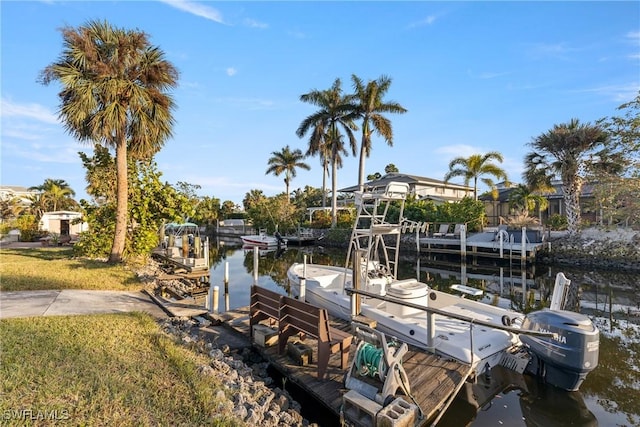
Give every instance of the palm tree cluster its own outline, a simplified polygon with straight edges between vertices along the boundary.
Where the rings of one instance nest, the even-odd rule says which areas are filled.
[[[303,119],[296,132],[297,136],[301,138],[309,134],[308,148],[306,155],[318,155],[323,167],[323,185],[322,192],[326,194],[326,176],[331,165],[332,189],[332,227],[336,227],[337,215],[337,170],[342,167],[343,156],[347,156],[350,150],[355,157],[358,147],[354,132],[358,130],[358,121],[361,125],[362,135],[359,152],[359,173],[358,184],[361,190],[364,182],[364,172],[365,158],[369,157],[372,149],[372,136],[374,132],[381,136],[389,146],[393,146],[393,132],[391,122],[384,113],[406,113],[406,109],[396,102],[383,100],[390,87],[392,81],[390,77],[384,75],[365,84],[358,76],[352,75],[354,94],[344,94],[340,79],[336,78],[331,88],[324,90],[315,89],[299,97],[301,101],[317,106],[318,110]],[[345,135],[348,142],[348,150],[344,142]],[[323,196],[323,208],[327,205]]]

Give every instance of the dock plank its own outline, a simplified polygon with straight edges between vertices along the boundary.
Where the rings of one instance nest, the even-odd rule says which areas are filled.
[[[402,364],[410,381],[412,396],[424,415],[425,424],[441,411],[461,381],[466,381],[468,374],[468,366],[456,361],[409,346],[409,350],[403,359]],[[277,345],[264,348],[254,344],[255,349],[281,373],[294,383],[302,388],[310,395],[339,416],[342,403],[342,395],[348,391],[344,386],[344,379],[347,371],[340,368],[340,354],[335,354],[330,357],[326,377],[322,380],[317,378],[317,341],[309,337],[301,341],[312,349],[312,363],[304,366],[298,365],[290,356],[278,354]],[[218,320],[244,335],[249,335],[249,308],[242,308],[214,316]],[[351,331],[351,323],[340,319],[330,318],[331,325],[345,331]],[[351,345],[350,362],[354,358],[357,345]],[[408,402],[413,400],[409,397],[405,397]]]

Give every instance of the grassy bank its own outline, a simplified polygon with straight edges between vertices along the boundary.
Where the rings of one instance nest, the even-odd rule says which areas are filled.
[[[135,290],[140,289],[141,283],[132,271],[121,265],[109,265],[102,261],[72,258],[71,248],[35,248],[31,249],[0,249],[0,291],[38,290],[79,289],[104,290]]]
[[[55,421],[64,421],[72,425],[214,425],[225,426],[242,425],[217,413],[219,406],[214,397],[221,386],[209,376],[197,374],[198,364],[208,364],[203,356],[177,345],[163,333],[151,317],[140,313],[123,314],[6,319],[0,321],[1,358],[0,371],[1,392],[0,407],[4,425],[32,425],[37,417],[50,418],[50,421],[34,423],[50,425]]]

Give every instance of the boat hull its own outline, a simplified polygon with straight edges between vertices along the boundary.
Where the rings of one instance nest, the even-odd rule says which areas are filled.
[[[377,328],[386,334],[408,344],[450,357],[484,370],[499,364],[504,351],[518,344],[517,335],[503,330],[477,326],[473,326],[473,346],[471,342],[470,323],[434,314],[435,332],[430,340],[426,314],[424,310],[413,309],[374,298],[362,297],[361,314],[377,322]],[[306,277],[304,295],[307,302],[327,309],[332,316],[348,320],[351,318],[351,299],[343,289],[351,287],[351,270],[338,267],[309,264],[295,264],[287,271],[293,294],[300,294],[300,277]],[[363,290],[395,297],[404,293],[404,300],[413,304],[428,306],[427,293],[431,301],[437,301],[440,309],[449,309],[454,314],[471,316],[481,320],[498,322],[504,314],[515,315],[515,313],[445,293],[431,290],[423,284],[414,280],[397,281],[382,283],[370,279]]]

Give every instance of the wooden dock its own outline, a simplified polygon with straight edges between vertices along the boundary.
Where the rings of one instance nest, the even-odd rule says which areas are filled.
[[[418,425],[426,425],[441,414],[447,407],[469,375],[469,367],[459,362],[447,359],[410,346],[402,362],[410,382],[412,398],[408,396],[402,396],[408,403],[417,405],[423,416]],[[344,386],[346,370],[340,369],[340,357],[337,353],[331,357],[326,377],[322,380],[317,379],[317,346],[314,339],[308,338],[302,342],[313,350],[312,362],[301,367],[290,355],[278,355],[277,346],[262,347],[254,344],[254,348],[282,374],[332,411],[338,417],[343,403],[342,395],[348,391]],[[249,336],[249,307],[212,315],[215,320],[221,321],[239,333]],[[346,321],[331,318],[331,326],[347,331],[351,331],[351,324]],[[350,363],[353,359],[357,346],[351,345]]]

